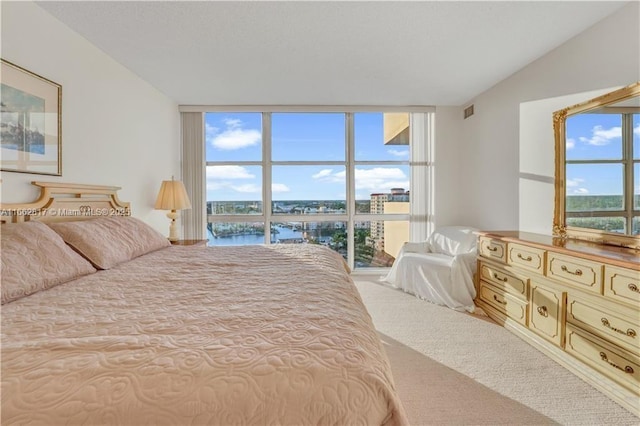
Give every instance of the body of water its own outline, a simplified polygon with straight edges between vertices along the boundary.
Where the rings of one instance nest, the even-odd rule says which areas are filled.
[[[208,230],[207,235],[209,241],[208,245],[212,246],[235,245],[246,245],[265,244],[265,235],[250,234],[234,235],[215,238]],[[287,227],[273,226],[279,233],[271,234],[271,242],[274,243],[279,239],[303,238],[303,232],[286,228]]]

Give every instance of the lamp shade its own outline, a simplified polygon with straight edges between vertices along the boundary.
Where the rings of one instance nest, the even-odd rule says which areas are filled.
[[[163,181],[155,204],[155,209],[166,210],[176,210],[189,209],[192,207],[184,185],[181,181],[172,180]]]

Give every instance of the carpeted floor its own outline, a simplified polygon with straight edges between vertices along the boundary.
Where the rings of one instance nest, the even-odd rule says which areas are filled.
[[[519,425],[529,424],[600,425],[640,425],[640,420],[622,407],[519,338],[486,317],[461,313],[420,300],[410,295],[377,282],[377,276],[355,275],[354,280],[371,315],[388,354],[397,388],[412,425]]]

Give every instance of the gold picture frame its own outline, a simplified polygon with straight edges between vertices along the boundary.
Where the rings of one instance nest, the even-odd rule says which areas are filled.
[[[640,250],[640,235],[634,235],[630,232],[625,234],[611,232],[595,229],[567,225],[566,197],[567,193],[566,186],[567,182],[566,169],[566,126],[567,118],[579,114],[591,113],[603,108],[610,108],[622,102],[626,102],[640,96],[640,81],[630,85],[579,104],[554,112],[553,117],[553,123],[555,138],[555,190],[553,235],[563,238],[570,238],[589,241],[603,244],[619,246]],[[633,180],[626,180],[625,187],[634,186]],[[638,161],[631,158],[631,162]],[[632,211],[634,207],[629,207]]]
[[[0,120],[0,167],[1,171],[60,176],[62,175],[62,137],[61,128],[62,86],[1,58],[1,80],[0,97],[1,101]]]

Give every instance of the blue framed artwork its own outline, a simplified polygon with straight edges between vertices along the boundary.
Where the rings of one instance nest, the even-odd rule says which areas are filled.
[[[1,59],[1,76],[0,99],[1,103],[0,118],[0,155],[1,171],[62,176],[61,155],[61,113],[62,87],[58,84],[3,59]]]

